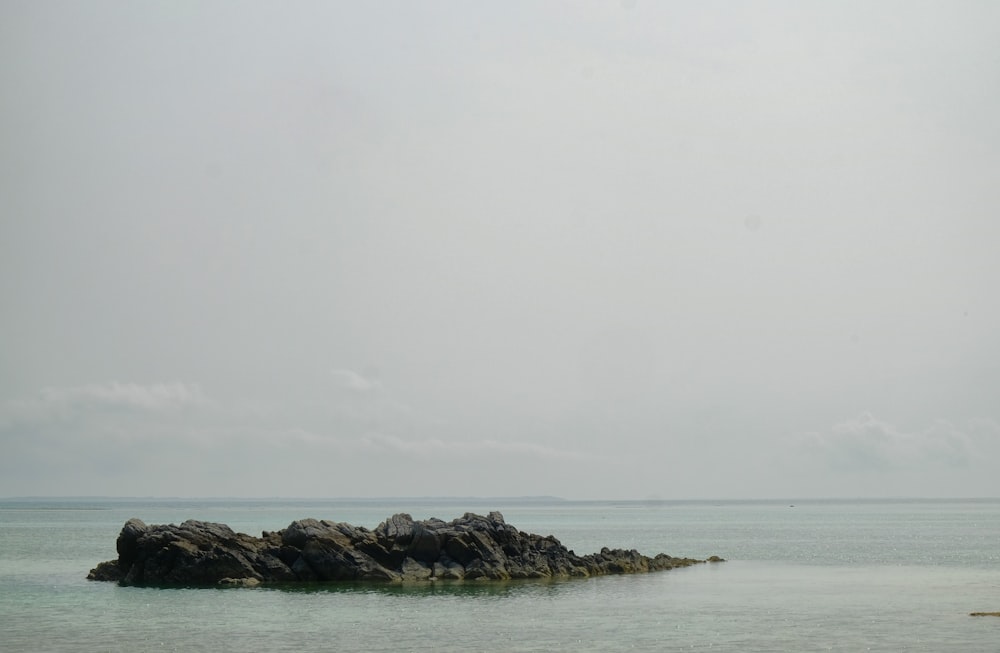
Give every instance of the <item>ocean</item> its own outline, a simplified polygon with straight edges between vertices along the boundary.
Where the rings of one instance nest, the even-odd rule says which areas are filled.
[[[1000,617],[970,617],[971,611],[1000,611],[1000,500],[569,501],[554,499],[374,499],[370,500],[118,499],[0,499],[0,651],[625,651],[1000,651]],[[148,523],[178,523],[190,518],[227,523],[236,530],[256,535],[308,516],[372,527],[396,512],[448,520],[468,512],[484,513],[500,509],[508,523],[524,531],[555,536],[576,553],[590,553],[606,546],[702,558],[717,554],[728,561],[651,574],[554,581],[469,582],[416,585],[324,585],[290,588],[163,589],[128,587],[84,580],[97,562],[115,558],[115,540],[125,520],[136,516]]]

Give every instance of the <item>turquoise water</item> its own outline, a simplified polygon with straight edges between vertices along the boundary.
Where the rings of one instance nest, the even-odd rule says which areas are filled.
[[[644,650],[649,651],[1000,651],[1000,618],[972,618],[968,612],[1000,610],[1000,500],[924,501],[581,502],[550,500],[373,500],[369,501],[129,500],[0,500],[0,649],[15,651],[259,650],[450,651]],[[312,516],[372,527],[394,512],[449,519],[468,511],[485,513],[497,508],[520,530],[553,535],[580,554],[610,546],[696,557],[723,555],[729,562],[653,574],[551,582],[467,583],[408,586],[321,586],[314,589],[132,589],[83,579],[95,563],[115,557],[114,541],[124,521],[133,515],[149,523],[177,523],[189,518],[220,521],[251,534],[282,528],[294,519]]]

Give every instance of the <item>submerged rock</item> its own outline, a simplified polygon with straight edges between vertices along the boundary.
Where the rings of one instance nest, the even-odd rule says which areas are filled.
[[[126,585],[254,586],[261,583],[347,581],[407,582],[411,581],[583,577],[611,574],[642,573],[687,566],[704,561],[659,554],[651,558],[633,550],[603,548],[599,553],[580,556],[563,546],[556,538],[525,533],[505,523],[499,511],[485,516],[469,513],[448,523],[438,519],[415,521],[407,514],[396,514],[372,530],[324,520],[307,519],[295,521],[282,531],[264,532],[260,538],[236,532],[222,524],[190,520],[178,525],[147,525],[137,518],[126,522],[117,540],[118,559],[98,564],[87,577],[92,580],[111,581]]]

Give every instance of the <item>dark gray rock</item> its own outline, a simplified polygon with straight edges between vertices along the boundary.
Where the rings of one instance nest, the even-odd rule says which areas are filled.
[[[136,585],[213,585],[254,586],[261,583],[347,581],[408,582],[435,580],[502,580],[528,578],[579,577],[656,571],[691,565],[703,561],[660,554],[651,558],[632,550],[603,548],[601,552],[579,557],[553,537],[528,534],[506,524],[501,513],[493,512],[486,516],[469,513],[448,523],[436,518],[418,522],[405,514],[394,515],[372,530],[324,520],[309,519],[297,520],[281,531],[263,533],[261,539],[232,531],[227,525],[190,520],[178,525],[147,525],[139,519],[127,520],[116,542],[119,559],[100,563],[87,578]]]
[[[433,574],[433,569],[426,564],[409,557],[403,560],[400,570],[401,580],[408,581],[418,581],[429,580]]]

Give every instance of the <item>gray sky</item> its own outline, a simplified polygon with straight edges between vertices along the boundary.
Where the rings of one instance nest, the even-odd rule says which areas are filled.
[[[1000,495],[1000,3],[992,2],[402,2],[44,2],[4,0],[0,16],[0,495],[310,496],[555,495],[571,498],[713,498]]]

